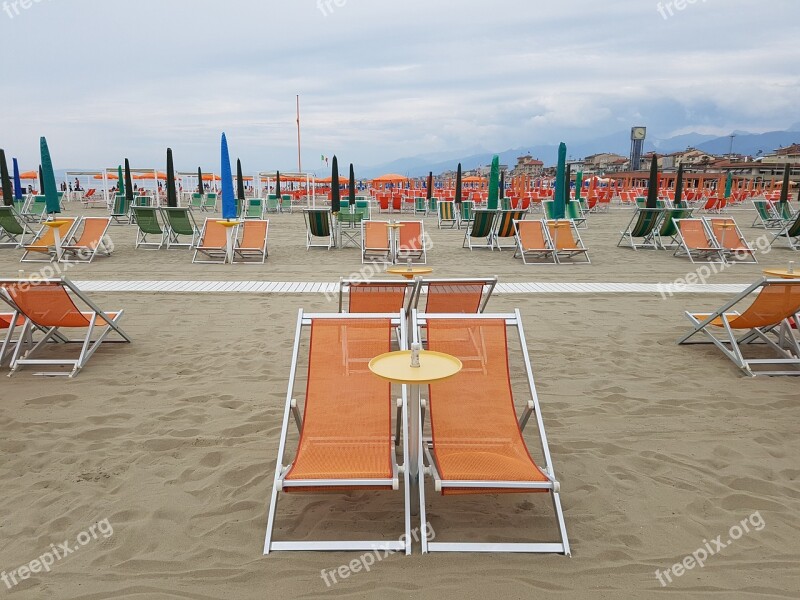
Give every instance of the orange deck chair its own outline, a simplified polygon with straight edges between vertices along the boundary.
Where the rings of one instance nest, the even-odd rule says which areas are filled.
[[[67,278],[48,280],[0,280],[0,286],[16,308],[26,319],[20,334],[20,341],[15,348],[11,361],[11,375],[25,365],[60,366],[72,366],[72,371],[60,371],[36,374],[53,376],[64,375],[72,378],[84,367],[91,356],[98,350],[102,343],[131,343],[130,339],[118,325],[123,315],[123,310],[108,313],[104,312],[93,303]],[[78,358],[31,358],[51,339],[81,345]],[[23,341],[29,339],[34,327],[46,333],[32,348],[22,355]],[[62,329],[86,329],[87,333],[83,338],[72,340],[63,333]],[[106,340],[112,332],[119,336],[119,340]],[[83,310],[75,303],[85,306]],[[92,335],[98,330],[97,337]]]
[[[401,221],[395,241],[395,255],[398,262],[410,261],[416,264],[427,264],[427,243],[423,221]]]
[[[417,295],[421,280],[417,279],[409,281],[342,279],[339,285],[339,313],[346,313],[371,314],[378,313],[387,314],[402,311],[409,317],[413,302]],[[344,300],[346,295],[348,300],[346,308]]]
[[[391,262],[391,239],[389,226],[389,222],[368,220],[361,223],[362,229],[362,264],[372,259],[379,259],[385,262]]]
[[[50,227],[43,225],[30,244],[23,246],[25,250],[20,262],[51,262],[56,259],[55,238],[54,229],[58,229],[60,239],[64,245],[70,240],[70,234],[76,226],[78,219],[73,217],[59,217],[58,220],[64,223],[56,228]]]
[[[516,233],[517,250],[513,256],[522,258],[524,264],[558,264],[557,253],[550,238],[548,229],[543,221],[539,220],[523,221],[514,221]]]
[[[549,236],[556,250],[559,264],[576,264],[575,256],[584,258],[579,262],[591,263],[587,249],[583,242],[574,220],[551,221],[547,222]]]
[[[67,260],[72,262],[91,263],[98,254],[110,256],[114,245],[105,237],[111,222],[112,217],[82,217],[81,222],[83,230],[78,240],[71,240],[69,244],[62,246],[63,252],[62,260]]]
[[[268,242],[269,220],[254,219],[250,219],[243,222],[241,240],[237,241],[234,251],[234,262],[243,262],[264,264],[268,256]],[[242,260],[236,260],[237,257]]]
[[[403,312],[392,315],[306,315],[300,309],[270,506],[264,553],[283,550],[389,550],[410,552],[410,510],[408,482],[404,474],[405,534],[374,541],[273,541],[279,493],[343,493],[357,491],[399,491],[401,474],[408,471],[397,463],[391,418],[396,405],[390,383],[375,376],[368,368],[370,359],[390,351],[395,329],[402,331],[401,347],[405,348],[406,321]],[[306,389],[301,411],[296,400],[295,381],[303,329],[310,330]],[[403,385],[401,402],[397,406],[398,433],[402,435],[403,465],[408,465],[406,401]],[[345,512],[357,510],[357,496],[344,500],[330,494],[326,502],[330,508]],[[299,431],[296,454],[291,462],[285,457],[292,416]]]
[[[714,236],[723,253],[726,260],[734,259],[740,262],[749,262],[758,263],[757,259],[755,255],[755,250],[751,247],[739,228],[734,219],[730,218],[716,217],[706,217],[705,219],[709,225]]]
[[[445,496],[477,494],[544,493],[549,495],[554,505],[560,540],[554,543],[486,543],[432,542],[422,538],[423,551],[498,552],[534,552],[571,554],[559,495],[560,487],[554,473],[520,316],[518,311],[513,314],[497,315],[453,316],[417,315],[417,326],[426,329],[430,349],[457,357],[463,364],[463,370],[453,377],[430,385],[426,409],[430,422],[430,442],[424,441],[419,471],[431,478],[434,490]],[[524,394],[526,406],[521,415],[517,414],[510,372],[508,328],[516,333],[522,348],[522,360],[527,377],[528,389]],[[523,433],[532,416],[537,424],[543,468],[537,465],[528,448]],[[427,523],[424,485],[420,485],[421,522]],[[459,514],[444,515],[445,508],[440,503],[436,513],[449,523],[459,520]],[[438,533],[442,526],[431,521],[431,525]]]
[[[672,219],[677,226],[677,237],[679,243],[673,256],[688,256],[693,264],[696,259],[705,259],[709,262],[725,262],[724,253],[717,243],[715,238],[702,219],[694,218],[686,219]]]
[[[800,376],[800,347],[793,324],[800,323],[800,280],[764,279],[750,286],[740,294],[713,313],[685,313],[694,326],[693,330],[679,340],[679,344],[713,343],[731,360],[748,375],[789,375]],[[760,342],[767,345],[780,358],[744,358],[742,347]],[[745,311],[740,313],[733,310],[739,303],[743,302],[755,291],[759,293]],[[702,333],[710,339],[705,342],[689,341],[698,333]],[[775,366],[777,370],[758,370],[762,366]],[[735,335],[744,331],[744,335]]]
[[[221,264],[226,262],[227,257],[227,228],[218,223],[219,219],[213,218],[206,218],[198,245],[196,246],[192,261],[192,263]],[[199,261],[198,257],[201,253],[205,258]],[[237,236],[236,231],[233,236]]]
[[[423,280],[415,304],[415,308],[419,303],[421,292],[426,292],[427,299],[425,309],[425,313],[448,314],[471,314],[483,312],[497,284],[497,277],[491,278],[461,279],[437,279]]]

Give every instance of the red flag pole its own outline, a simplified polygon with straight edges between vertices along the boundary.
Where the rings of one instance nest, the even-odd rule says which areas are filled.
[[[301,141],[300,118],[300,113],[299,94],[296,98],[297,104],[297,130],[298,152],[298,172],[302,174],[301,155]]]

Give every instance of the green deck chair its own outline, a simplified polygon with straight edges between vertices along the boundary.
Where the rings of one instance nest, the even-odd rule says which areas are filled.
[[[279,213],[279,201],[276,195],[272,194],[269,194],[266,199],[266,212]]]
[[[282,194],[280,201],[280,208],[281,212],[287,212],[292,213],[292,196],[287,194]]]
[[[753,200],[753,205],[757,212],[756,217],[751,226],[752,227],[762,227],[766,229],[772,229],[781,228],[783,224],[783,221],[774,210],[772,204],[766,200]]]
[[[173,208],[165,207],[161,209],[164,216],[166,228],[166,242],[168,250],[172,246],[194,248],[200,235],[200,231],[188,207],[181,207]],[[189,243],[179,241],[181,236],[190,237]]]
[[[306,223],[307,243],[307,250],[312,247],[324,247],[328,249],[332,248],[336,246],[335,234],[332,221],[332,215],[330,209],[306,209],[303,212]],[[324,243],[320,243],[318,239],[325,239]]]
[[[618,248],[624,244],[636,250],[640,248],[657,248],[657,242],[655,234],[664,216],[665,209],[661,208],[637,208],[632,218],[618,243]],[[634,240],[634,238],[644,238],[644,242],[637,244]]]
[[[514,223],[516,221],[521,221],[525,219],[526,211],[520,210],[502,210],[498,212],[493,229],[493,244],[501,251],[503,247],[517,249],[516,238],[516,229]],[[502,245],[501,240],[512,240],[511,244]]]
[[[456,228],[458,224],[458,218],[455,209],[455,205],[453,201],[443,201],[437,202],[438,228],[442,229],[443,227]]]
[[[771,246],[778,238],[785,238],[792,250],[800,250],[800,212],[798,212],[793,221],[787,221],[784,226],[780,231],[776,232],[770,244]]]
[[[24,238],[26,234],[34,234],[12,206],[0,206],[0,246],[9,247],[21,247],[24,243]]]
[[[511,202],[510,198],[505,197],[500,199],[500,204],[501,210],[505,211],[512,210]]]
[[[361,247],[360,237],[361,227],[361,223],[363,219],[363,214],[357,206],[351,206],[346,204],[341,207],[341,211],[337,216],[340,228],[340,247],[343,248],[347,246]]]
[[[28,205],[27,211],[23,215],[24,218],[29,221],[40,221],[46,216],[46,197],[43,195],[36,195]]]
[[[574,222],[577,228],[588,228],[587,220],[583,213],[580,203],[573,200],[566,203],[566,217]]]
[[[677,238],[678,232],[678,228],[673,219],[684,219],[692,217],[693,209],[689,208],[674,208],[665,210],[661,224],[658,230],[653,232],[656,237],[657,247],[664,249],[676,249],[680,244]],[[664,244],[665,239],[670,240]]]
[[[427,199],[424,197],[415,197],[415,214],[427,214]]]
[[[247,200],[247,209],[245,215],[245,219],[262,219],[264,211],[263,208],[263,203],[261,198],[252,198]]]
[[[203,204],[202,209],[208,212],[215,212],[217,203],[218,195],[215,193],[209,193],[205,195]]]
[[[197,193],[192,193],[189,208],[193,210],[204,210],[204,198],[203,194]]]
[[[474,202],[465,200],[461,203],[460,211],[458,212],[459,220],[459,225],[458,223],[459,230],[462,226],[462,224],[467,228],[473,219],[474,207]]]
[[[371,220],[371,213],[369,200],[364,198],[359,199],[357,196],[356,203],[356,209],[361,215],[362,220]]]
[[[146,206],[134,206],[132,211],[137,227],[137,232],[135,244],[135,248],[152,249],[159,249],[163,247],[167,237],[166,230],[160,225],[158,217],[159,209],[154,207]],[[149,234],[158,238],[158,242],[148,241]]]
[[[428,207],[428,214],[438,214],[438,198],[434,196],[429,200]]]
[[[471,250],[474,248],[487,248],[493,251],[494,245],[494,225],[497,215],[497,211],[484,209],[473,210],[473,221],[466,231],[464,241],[461,247],[467,247]],[[473,240],[482,240],[481,244]]]
[[[116,194],[113,203],[111,216],[114,222],[120,224],[130,224],[131,220],[130,206],[129,206],[127,198],[125,194]]]
[[[795,213],[791,206],[790,202],[781,203],[779,202],[775,204],[775,209],[781,219],[786,220],[791,220],[795,218]]]

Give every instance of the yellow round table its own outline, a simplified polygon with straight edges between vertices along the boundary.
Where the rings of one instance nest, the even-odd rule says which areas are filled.
[[[226,261],[232,264],[234,256],[234,228],[241,224],[241,221],[237,220],[218,220],[217,223],[227,229],[226,252]]]
[[[390,267],[385,272],[389,274],[402,276],[407,279],[412,279],[417,276],[422,275],[426,275],[432,273],[433,269],[429,267]]]
[[[369,369],[377,376],[392,383],[409,385],[408,431],[409,461],[407,468],[412,514],[416,515],[419,511],[419,474],[422,467],[422,425],[420,417],[420,386],[448,379],[458,374],[464,366],[458,358],[444,353],[420,350],[420,344],[414,344],[412,350],[386,353],[372,359],[369,364]],[[418,366],[414,366],[415,358]]]
[[[800,279],[800,270],[795,270],[791,273],[789,273],[788,269],[764,269],[763,272],[766,276],[770,276],[785,279]]]

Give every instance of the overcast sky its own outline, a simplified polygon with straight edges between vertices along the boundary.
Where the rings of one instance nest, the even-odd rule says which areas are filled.
[[[455,156],[478,149],[497,151],[528,145],[593,139],[642,123],[658,138],[691,131],[724,135],[735,129],[758,132],[785,128],[800,121],[799,1],[795,0],[568,0],[495,0],[487,3],[470,0],[230,0],[226,2],[205,0],[22,0],[29,8],[10,0],[0,5],[0,43],[3,59],[0,145],[26,169],[38,165],[38,137],[46,134],[56,168],[95,168],[115,165],[128,156],[135,167],[163,166],[167,145],[173,148],[178,169],[219,168],[219,133],[227,131],[232,155],[241,157],[247,171],[297,168],[295,97],[300,93],[304,170],[321,170],[320,156],[338,154],[340,162],[373,165],[408,156],[436,154]]]

